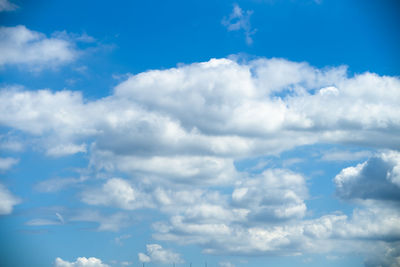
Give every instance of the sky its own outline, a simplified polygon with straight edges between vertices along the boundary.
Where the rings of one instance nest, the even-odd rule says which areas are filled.
[[[179,266],[235,267],[284,266],[400,266],[400,31],[399,2],[394,0],[317,0],[177,1],[48,1],[0,0],[0,266],[63,267]]]

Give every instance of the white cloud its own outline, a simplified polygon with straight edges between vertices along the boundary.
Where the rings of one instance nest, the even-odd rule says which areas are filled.
[[[265,170],[261,175],[249,179],[239,183],[236,187],[232,194],[233,205],[249,210],[248,216],[254,222],[259,221],[284,220],[296,218],[301,218],[305,215],[306,207],[304,201],[308,194],[304,178],[300,175],[285,170],[273,169]]]
[[[226,261],[222,261],[224,262],[219,262],[219,266],[222,267],[235,267],[235,265],[230,262]]]
[[[47,151],[47,155],[58,157],[59,156],[63,156],[70,155],[78,153],[85,153],[87,152],[86,148],[86,144],[77,145],[73,144],[62,144],[57,146],[49,148]]]
[[[303,176],[284,170],[267,170],[261,174],[238,183],[232,194],[232,204],[220,195],[218,201],[213,202],[212,198],[192,196],[193,203],[189,208],[184,205],[178,206],[170,203],[181,203],[177,199],[173,200],[170,196],[160,193],[160,198],[173,207],[177,207],[174,213],[167,209],[166,212],[172,216],[168,222],[159,222],[152,225],[155,231],[154,238],[161,240],[183,244],[196,244],[202,246],[205,253],[210,253],[240,255],[263,255],[267,254],[280,255],[296,255],[304,253],[372,253],[386,247],[393,249],[397,246],[391,243],[400,239],[400,213],[397,205],[390,204],[382,198],[364,201],[361,207],[354,210],[351,216],[338,213],[325,215],[314,219],[301,219],[305,215],[306,207],[303,201],[308,196]],[[385,156],[389,161],[396,157],[388,151]],[[236,215],[234,208],[243,208],[237,211]]]
[[[0,149],[3,150],[7,150],[15,152],[19,152],[23,150],[23,144],[21,142],[15,141],[8,141],[0,143]]]
[[[374,200],[383,200],[400,201],[400,153],[396,151],[386,151],[388,152],[383,152],[354,167],[349,167],[344,169],[335,177],[334,181],[336,185],[337,193],[339,196],[345,199]]]
[[[145,157],[125,155],[118,155],[108,152],[100,151],[96,149],[92,151],[91,164],[98,168],[110,171],[118,170],[126,173],[135,174],[135,176],[140,176],[144,180],[148,179],[157,180],[158,183],[163,184],[170,182],[177,184],[221,185],[230,183],[236,179],[240,175],[235,168],[232,159],[219,157],[199,156],[163,156]]]
[[[80,92],[62,91],[53,93],[47,90],[31,91],[23,91],[19,88],[12,87],[0,91],[1,111],[4,112],[0,117],[0,123],[25,132],[37,135],[42,135],[47,132],[52,132],[61,136],[65,140],[71,135],[78,135],[82,132],[78,129],[86,119],[82,118],[83,106],[82,96]]]
[[[198,189],[190,189],[179,190],[178,188],[165,190],[167,189],[157,188],[152,194],[154,198],[154,202],[158,204],[160,210],[165,213],[178,219],[178,220],[183,219],[187,222],[196,222],[201,224],[218,223],[222,221],[226,223],[245,221],[248,210],[232,207],[229,204],[228,196],[223,195],[217,191],[210,191]]]
[[[102,214],[96,211],[87,210],[85,211],[81,211],[77,214],[73,216],[68,220],[72,221],[76,221],[91,222],[98,224],[97,231],[107,231],[116,232],[125,227],[129,226],[134,220],[129,214],[119,212],[111,214]]]
[[[53,217],[56,217],[54,218],[39,218],[30,220],[24,224],[31,226],[37,226],[56,225],[61,225],[65,223],[64,219],[62,215],[58,213],[55,213]]]
[[[373,154],[369,151],[354,151],[356,152],[348,151],[327,151],[325,152],[324,152],[322,157],[321,160],[326,161],[358,161],[361,159],[369,158]]]
[[[13,3],[8,0],[0,0],[0,12],[7,11],[12,11],[17,9],[18,7],[17,5]]]
[[[39,191],[40,192],[52,193],[57,192],[68,187],[84,182],[86,179],[86,177],[82,177],[80,178],[55,178],[41,181],[34,186],[35,190]]]
[[[43,219],[39,218],[37,219],[33,219],[25,223],[26,225],[31,226],[40,226],[55,225],[59,225],[60,223],[60,222],[55,220]]]
[[[234,31],[243,30],[245,34],[246,42],[249,45],[253,43],[252,37],[251,36],[257,31],[253,29],[252,28],[250,22],[250,18],[253,13],[253,11],[243,11],[238,4],[234,4],[232,12],[229,16],[230,17],[224,17],[223,21],[222,19],[222,24],[226,27],[228,31]]]
[[[82,201],[89,204],[94,205],[106,205],[118,207],[124,209],[131,210],[139,208],[148,207],[152,207],[152,203],[145,198],[148,197],[138,190],[134,188],[126,181],[122,179],[118,178],[112,178],[105,183],[100,190],[91,190],[83,192]]]
[[[44,67],[52,67],[75,60],[79,54],[75,47],[75,44],[67,40],[56,38],[47,38],[44,34],[34,31],[28,29],[22,25],[12,27],[0,27],[0,49],[2,52],[0,56],[0,66],[5,65],[22,64],[27,65],[36,69],[40,69]]]
[[[55,264],[54,262],[55,267],[108,267],[110,266],[106,264],[101,261],[100,259],[93,257],[85,258],[87,257],[79,257],[75,260],[77,261],[71,262],[65,261],[58,257],[57,259],[56,257]]]
[[[146,245],[146,254],[142,253],[138,253],[139,260],[142,262],[156,262],[165,264],[178,263],[182,263],[184,262],[181,258],[179,254],[176,253],[169,250],[164,249],[161,245],[157,244],[148,244],[150,245]]]
[[[178,242],[184,244],[191,243],[203,246],[206,253],[229,253],[233,254],[282,253],[287,246],[295,246],[297,240],[302,238],[300,226],[290,225],[299,223],[298,219],[302,218],[305,214],[306,208],[304,200],[307,196],[307,190],[304,179],[301,175],[285,170],[275,169],[266,171],[237,183],[231,197],[212,191],[204,192],[200,190],[188,192],[182,191],[173,193],[158,188],[153,194],[161,205],[160,209],[171,216],[169,222],[159,222],[152,225],[156,231],[154,238],[162,240]]]
[[[36,139],[44,152],[91,142],[86,151],[90,161],[89,169],[96,174],[104,172],[104,177],[127,175],[129,179],[114,178],[106,180],[98,187],[86,187],[80,198],[89,205],[110,206],[127,210],[149,207],[158,209],[169,219],[154,224],[155,238],[184,244],[191,243],[202,246],[205,253],[294,255],[306,252],[345,252],[350,250],[365,253],[384,246],[399,238],[399,214],[397,210],[400,172],[398,150],[400,146],[400,111],[397,99],[400,99],[400,82],[398,78],[367,73],[348,76],[344,67],[320,69],[305,64],[279,59],[259,59],[241,64],[231,59],[214,59],[207,62],[191,64],[165,70],[153,70],[131,76],[114,88],[112,95],[96,100],[84,100],[80,92],[43,90],[39,91],[6,88],[0,91],[0,124]],[[351,155],[346,151],[322,155],[326,161],[366,156],[369,149],[392,149],[376,155],[362,164],[345,169],[335,177],[338,197],[348,200],[361,200],[351,216],[334,213],[310,220],[305,217],[307,193],[306,180],[302,175],[285,170],[270,170],[251,175],[235,170],[235,160],[263,155],[274,155],[297,146],[318,143],[362,145],[364,150]],[[94,222],[99,225],[98,230],[116,231],[131,224],[130,213],[120,212],[107,216],[93,211],[79,214],[70,220]],[[152,258],[149,252],[142,255],[142,259]],[[376,244],[365,240],[374,240]]]
[[[400,238],[400,215],[398,211],[382,207],[378,208],[366,208],[355,210],[351,217],[339,214],[332,214],[309,220],[298,220],[290,223],[271,225],[250,226],[245,224],[230,223],[222,220],[212,223],[199,223],[195,221],[188,222],[182,217],[175,216],[167,223],[160,223],[153,225],[156,232],[154,238],[161,240],[183,244],[196,244],[202,246],[204,253],[240,255],[263,255],[267,254],[278,255],[296,255],[304,253],[347,253],[351,252],[364,253],[372,252],[382,246],[391,246],[392,242]]]
[[[0,184],[0,215],[6,215],[11,213],[13,209],[13,207],[21,202],[21,200],[12,194],[4,185]]]
[[[20,141],[18,137],[13,136],[9,133],[5,135],[0,135],[0,150],[3,150],[15,152],[19,152],[23,151],[24,147],[24,145],[21,140]]]
[[[57,218],[60,222],[62,224],[66,223],[65,222],[63,216],[59,213],[55,213],[55,214]]]
[[[140,262],[150,262],[151,260],[151,258],[145,254],[143,253],[138,253],[138,257]]]
[[[140,161],[156,164],[157,156],[162,163],[165,157],[202,156],[231,158],[278,153],[296,146],[317,143],[346,143],[393,149],[399,148],[400,139],[395,129],[400,125],[400,116],[395,99],[399,98],[400,81],[396,78],[367,73],[348,78],[342,68],[321,70],[313,68],[305,63],[296,63],[278,59],[260,59],[242,64],[227,59],[213,60],[161,71],[149,71],[131,77],[117,86],[111,96],[94,101],[85,101],[80,93],[67,91],[53,92],[46,90],[31,92],[5,88],[0,94],[0,124],[46,138],[45,151],[51,151],[60,146],[68,147],[73,144],[74,152],[82,151],[81,146],[89,137],[94,139],[96,152],[108,154],[112,158],[134,156]],[[339,94],[315,94],[315,88],[325,88],[330,85],[334,85]],[[285,93],[286,97],[275,97],[276,92]]]
[[[8,157],[6,158],[0,158],[0,171],[4,171],[9,169],[14,165],[16,165],[19,161],[19,160],[14,158]]]

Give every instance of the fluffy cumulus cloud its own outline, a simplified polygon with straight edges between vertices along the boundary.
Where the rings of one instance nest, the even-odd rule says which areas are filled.
[[[0,215],[4,215],[9,214],[12,212],[14,206],[20,203],[21,201],[18,197],[14,196],[4,185],[0,184]]]
[[[141,262],[154,262],[166,264],[177,263],[182,263],[184,262],[180,255],[170,250],[164,249],[161,245],[157,244],[149,244],[147,245],[146,246],[146,254],[142,253],[138,253],[138,257]]]
[[[56,258],[55,263],[54,262],[55,267],[109,267],[109,265],[102,263],[103,262],[99,259],[94,257],[85,258],[87,257],[79,257],[75,260],[77,261],[71,262],[65,261],[60,258]]]
[[[20,64],[27,65],[39,69],[43,67],[51,67],[73,61],[78,56],[78,52],[75,47],[74,43],[68,40],[56,37],[50,37],[50,38],[43,34],[29,29],[22,25],[11,27],[0,27],[0,49],[2,52],[0,56],[0,66]],[[0,9],[3,5],[3,8],[5,0],[0,3]]]
[[[320,142],[361,144],[375,147],[398,149],[400,139],[396,130],[400,125],[398,104],[400,81],[396,78],[367,73],[348,78],[344,68],[316,69],[305,63],[297,63],[279,59],[260,59],[241,64],[229,59],[214,59],[209,61],[161,71],[148,71],[131,77],[117,86],[109,97],[93,101],[85,101],[80,93],[67,91],[53,92],[48,90],[26,91],[14,88],[4,88],[0,94],[1,111],[0,124],[35,135],[47,137],[46,144],[48,153],[68,154],[85,151],[84,141],[89,137],[96,137],[93,149],[112,158],[131,156],[140,157],[162,167],[156,160],[155,156],[208,156],[228,158],[278,153],[295,146]],[[130,164],[121,164],[120,168],[128,169]],[[103,162],[104,167],[116,165]]]
[[[166,241],[173,241],[182,244],[197,244],[204,248],[203,252],[215,254],[250,255],[296,255],[304,253],[329,253],[333,251],[341,253],[355,252],[359,253],[374,252],[377,248],[388,247],[394,249],[400,238],[399,213],[387,208],[382,207],[378,208],[363,208],[355,210],[351,216],[340,214],[331,214],[309,220],[299,220],[292,223],[255,225],[247,225],[241,222],[233,223],[222,219],[212,222],[187,221],[183,216],[176,216],[171,218],[170,222],[154,224],[154,228],[157,232],[153,237]]]
[[[233,192],[232,197],[234,205],[249,210],[248,216],[252,222],[259,221],[264,222],[270,220],[285,220],[293,218],[301,218],[305,215],[306,207],[304,200],[307,196],[307,189],[305,183],[305,179],[300,175],[284,170],[278,170],[270,169],[265,171],[257,177],[249,179],[243,182],[240,182]]]
[[[367,73],[348,76],[344,67],[318,69],[307,64],[278,59],[258,59],[241,63],[233,59],[224,58],[162,70],[152,70],[130,76],[115,87],[109,96],[95,100],[85,100],[80,92],[42,90],[34,91],[5,87],[0,92],[0,125],[32,138],[45,155],[61,157],[84,152],[89,160],[89,170],[107,179],[82,185],[81,200],[91,206],[110,206],[120,210],[108,216],[92,211],[82,212],[69,220],[99,223],[99,230],[116,231],[129,224],[132,219],[126,211],[150,207],[163,213],[165,220],[153,223],[154,238],[184,244],[197,244],[204,248],[204,253],[297,255],[306,252],[349,252],[366,253],[377,251],[389,257],[376,257],[370,261],[395,261],[400,236],[398,202],[400,178],[399,159],[400,139],[400,82],[399,78]],[[334,180],[338,197],[358,204],[352,214],[332,213],[311,219],[306,216],[308,194],[306,177],[292,171],[274,168],[252,173],[240,172],[235,166],[235,160],[275,154],[300,146],[319,143],[360,145],[365,147],[364,151],[382,150],[363,163],[342,170]],[[139,254],[140,261],[180,262],[180,256],[153,243],[147,246],[147,252]],[[355,153],[334,151],[330,154],[324,154],[322,160],[333,161],[354,159],[361,160],[371,156],[370,152]],[[71,179],[42,185],[43,191],[55,191],[65,186],[57,184],[76,184],[82,181]]]
[[[366,265],[376,262],[382,262],[390,265],[396,263],[399,256],[400,228],[400,216],[398,199],[392,196],[398,196],[398,186],[392,180],[398,162],[398,152],[388,151],[376,155],[360,165],[342,170],[335,178],[338,195],[345,200],[361,200],[361,206],[355,209],[351,215],[347,215],[340,213],[328,214],[318,218],[299,220],[304,214],[306,208],[303,200],[308,196],[304,180],[300,175],[282,170],[268,170],[258,176],[249,178],[239,183],[233,191],[231,200],[226,203],[219,201],[220,209],[231,211],[235,208],[241,208],[242,217],[235,215],[213,216],[214,220],[202,220],[198,218],[191,220],[185,212],[172,216],[169,222],[161,222],[154,224],[155,233],[154,237],[166,241],[173,241],[183,244],[191,243],[203,246],[206,253],[244,254],[249,255],[258,254],[293,255],[304,252],[315,253],[328,253],[334,251],[341,253],[349,253],[349,246],[353,252],[362,253],[369,253],[370,258],[366,261]],[[282,213],[287,221],[282,221]],[[263,224],[256,224],[261,219]],[[291,222],[290,218],[296,218]]]
[[[91,190],[83,193],[83,202],[94,205],[104,205],[115,206],[120,208],[129,210],[146,207],[151,207],[150,201],[146,201],[146,196],[138,190],[133,188],[128,182],[122,179],[116,178],[112,178],[103,185],[101,189],[97,190]]]
[[[344,169],[335,177],[334,181],[337,187],[337,194],[341,197],[345,199],[374,200],[389,200],[399,202],[400,200],[400,153],[396,151],[387,151],[372,157],[366,161],[353,167],[349,167]]]

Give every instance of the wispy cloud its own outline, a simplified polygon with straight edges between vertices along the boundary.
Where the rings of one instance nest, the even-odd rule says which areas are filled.
[[[8,157],[6,158],[0,158],[0,171],[4,171],[9,169],[13,167],[12,166],[16,165],[19,161],[19,159]]]
[[[39,192],[54,193],[66,188],[70,187],[83,182],[87,179],[87,178],[83,176],[79,178],[54,178],[46,180],[44,180],[38,183],[34,186],[34,189]]]
[[[326,161],[356,161],[370,157],[373,154],[369,151],[356,151],[354,152],[345,150],[347,151],[330,150],[332,151],[327,151],[323,153],[321,160]]]
[[[235,4],[234,4],[232,12],[228,17],[224,17],[222,21],[222,24],[226,27],[228,31],[237,31],[241,30],[244,31],[246,43],[250,46],[253,42],[252,35],[254,35],[256,31],[256,29],[252,29],[250,21],[250,18],[253,13],[254,12],[250,10],[244,11],[239,5]]]
[[[126,235],[122,235],[115,238],[114,240],[117,245],[122,246],[123,244],[123,240],[124,240],[128,239],[132,237],[130,234],[124,234]]]
[[[47,218],[38,218],[27,221],[29,222],[24,223],[29,226],[41,226],[56,225],[60,225],[65,224],[65,222],[63,216],[59,213],[55,212],[54,216]]]
[[[7,11],[12,11],[17,9],[18,7],[17,5],[7,0],[0,0],[0,12]]]

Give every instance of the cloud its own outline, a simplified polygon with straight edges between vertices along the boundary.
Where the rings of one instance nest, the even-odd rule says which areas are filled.
[[[177,263],[184,263],[179,254],[175,253],[170,250],[168,250],[164,249],[161,245],[155,244],[148,244],[150,245],[146,245],[146,254],[142,253],[138,253],[139,260],[142,262],[154,262],[166,264]]]
[[[138,257],[139,261],[144,263],[147,262],[151,262],[151,258],[145,254],[143,253],[138,253]]]
[[[255,34],[256,30],[252,29],[250,22],[250,18],[253,13],[253,11],[243,11],[238,4],[234,4],[232,12],[229,16],[230,17],[224,17],[222,21],[222,24],[226,27],[228,31],[234,31],[243,30],[245,34],[246,42],[249,45],[253,43],[253,40],[251,36]]]
[[[57,259],[56,257],[55,264],[54,262],[55,267],[109,267],[109,265],[102,263],[103,262],[99,259],[94,257],[85,258],[87,257],[79,257],[75,260],[77,261],[71,262],[65,261],[58,257]]]
[[[0,158],[0,171],[4,171],[9,169],[13,167],[12,166],[17,164],[19,161],[19,160],[14,158],[8,157],[6,158]]]
[[[56,225],[60,225],[60,222],[55,220],[43,219],[39,218],[37,219],[33,219],[25,223],[26,225],[31,226],[41,226]]]
[[[107,181],[100,190],[90,190],[83,193],[82,200],[84,202],[93,205],[106,205],[118,207],[124,209],[131,210],[146,207],[148,208],[153,206],[149,200],[146,200],[146,196],[138,190],[134,188],[126,181],[122,179],[118,178],[112,178]]]
[[[230,262],[226,261],[222,261],[224,262],[219,262],[219,266],[222,267],[235,267],[235,265]]]
[[[57,192],[61,190],[75,185],[84,182],[86,179],[86,177],[82,177],[80,178],[55,178],[41,181],[34,186],[34,189],[40,192],[52,193]]]
[[[364,262],[364,266],[369,267],[379,266],[386,267],[393,267],[400,266],[400,243],[398,242],[393,246],[387,246],[380,250],[381,251],[376,251],[371,255],[369,255],[369,258]]]
[[[179,184],[219,185],[228,184],[236,179],[240,175],[235,168],[233,160],[228,158],[200,156],[189,156],[185,155],[181,156],[163,156],[145,157],[125,155],[116,155],[112,153],[99,150],[97,148],[92,150],[91,164],[102,170],[111,171],[118,170],[127,173],[134,174],[143,178],[143,180],[150,179],[161,184],[169,184],[167,183]]]
[[[76,59],[79,53],[74,43],[67,40],[54,37],[48,38],[44,34],[34,31],[28,29],[22,25],[12,27],[0,27],[0,48],[2,52],[0,59],[0,66],[7,65],[20,65],[20,64],[29,66],[36,70],[39,70],[45,67],[51,67],[70,62]]]
[[[203,246],[206,253],[250,254],[265,253],[282,253],[287,246],[295,246],[290,243],[296,243],[301,237],[299,226],[291,226],[291,219],[294,224],[298,224],[300,219],[305,215],[306,208],[304,200],[307,196],[307,189],[305,185],[305,180],[301,175],[285,170],[276,169],[266,171],[260,174],[237,182],[231,196],[221,194],[213,191],[207,192],[195,191],[190,194],[178,191],[174,194],[160,189],[153,193],[160,202],[160,209],[171,216],[169,222],[158,222],[153,225],[156,232],[153,237],[160,240],[172,241],[184,244],[197,244]]]
[[[296,146],[317,143],[334,143],[363,145],[372,147],[398,149],[400,140],[396,130],[400,124],[396,100],[399,96],[400,81],[396,78],[367,73],[348,78],[342,68],[318,70],[305,63],[296,63],[279,59],[260,59],[242,64],[226,59],[213,60],[161,71],[148,71],[131,77],[116,86],[112,95],[95,101],[85,101],[81,93],[68,91],[53,92],[46,90],[32,92],[12,89],[0,90],[0,124],[47,139],[43,144],[45,151],[57,150],[60,145],[81,147],[90,138],[96,144],[91,148],[97,153],[90,153],[91,157],[97,155],[109,156],[110,162],[99,161],[103,166],[139,171],[147,164],[124,164],[116,165],[112,160],[119,157],[129,162],[129,158],[156,165],[164,169],[160,163],[167,159],[174,165],[174,159],[169,159],[172,154],[176,158],[196,156],[188,161],[205,161],[198,156],[208,156],[226,162],[234,158],[278,153]],[[334,85],[339,94],[327,94],[325,87]],[[276,98],[277,93],[285,95]]]
[[[356,208],[350,216],[339,213],[328,214],[312,219],[304,219],[306,208],[304,200],[307,196],[307,190],[304,179],[301,175],[285,170],[275,170],[271,169],[237,183],[232,195],[232,201],[224,200],[224,196],[218,196],[219,200],[214,202],[210,199],[202,197],[200,202],[194,193],[190,208],[183,205],[175,209],[175,213],[165,210],[171,216],[168,222],[158,222],[152,225],[155,231],[154,238],[160,240],[182,244],[194,244],[202,246],[204,253],[239,255],[296,255],[300,253],[347,253],[351,252],[366,253],[380,251],[385,247],[393,249],[397,247],[396,242],[400,242],[400,213],[397,205],[390,205],[384,201],[373,202],[369,201],[363,202],[361,207]],[[168,197],[164,197],[166,203],[178,203]],[[387,152],[386,157],[392,159],[394,156]],[[381,257],[383,253],[377,254],[375,258]],[[377,242],[372,245],[371,241]]]
[[[7,11],[12,11],[17,9],[19,7],[15,4],[10,2],[11,1],[5,0],[0,0],[0,12]]]
[[[13,207],[21,202],[21,200],[12,194],[4,185],[0,184],[0,215],[6,215],[11,213],[13,209]]]
[[[321,159],[321,160],[326,161],[358,161],[361,159],[369,158],[373,154],[369,151],[358,151],[354,152],[350,151],[325,151],[323,155]]]
[[[307,196],[307,189],[305,184],[305,180],[302,176],[286,170],[270,169],[265,171],[260,175],[241,182],[237,185],[232,194],[232,199],[234,206],[247,209],[249,212],[247,215],[251,221],[259,221],[264,222],[270,220],[284,220],[296,218],[302,218],[306,212],[306,207],[304,200]]]
[[[58,213],[55,213],[55,215],[56,219],[52,218],[41,218],[33,219],[25,223],[26,225],[31,226],[38,226],[57,225],[61,225],[65,223],[64,219],[62,215]]]
[[[130,215],[125,213],[118,212],[111,214],[101,214],[100,212],[91,210],[83,210],[74,215],[69,219],[70,221],[91,222],[98,224],[97,231],[107,231],[116,232],[123,228],[128,226],[132,224],[135,219]]]
[[[47,155],[58,157],[61,156],[72,155],[78,153],[85,153],[87,152],[86,148],[86,144],[77,145],[73,144],[61,144],[61,145],[53,147],[52,147],[46,151]]]
[[[355,166],[343,169],[334,179],[338,196],[345,199],[374,200],[383,200],[400,201],[400,153],[396,151],[390,151],[386,152],[383,152],[372,157],[366,161]]]
[[[341,214],[329,214],[312,220],[297,220],[291,223],[249,226],[244,223],[238,224],[223,220],[211,223],[204,223],[193,221],[187,221],[181,216],[172,217],[169,223],[160,223],[153,225],[156,232],[153,237],[160,240],[182,244],[197,244],[204,248],[203,252],[213,254],[248,255],[296,255],[304,253],[347,253],[351,252],[364,253],[372,252],[383,246],[393,247],[393,242],[400,241],[400,230],[399,226],[400,218],[399,211],[382,207],[376,208],[367,207],[355,210],[351,217]]]
[[[162,70],[152,70],[129,76],[115,87],[110,95],[96,100],[85,100],[80,92],[43,90],[29,91],[22,88],[5,88],[0,91],[0,125],[35,141],[35,145],[46,155],[60,147],[85,147],[89,161],[88,172],[107,178],[84,185],[80,196],[82,201],[89,205],[113,207],[122,211],[104,215],[96,211],[83,211],[67,220],[97,223],[100,231],[117,231],[132,224],[134,219],[128,211],[143,208],[151,208],[162,213],[162,220],[153,224],[155,239],[184,244],[197,244],[207,253],[246,255],[297,255],[301,253],[343,253],[354,252],[367,254],[372,251],[386,253],[384,247],[395,248],[399,239],[398,178],[400,114],[397,101],[400,97],[400,82],[398,78],[368,73],[348,75],[345,67],[317,69],[308,64],[279,59],[258,59],[242,63],[224,58]],[[344,169],[334,178],[337,194],[341,199],[355,201],[356,206],[352,214],[331,213],[318,217],[307,217],[307,180],[303,175],[284,169],[254,170],[249,173],[237,171],[235,161],[248,158],[257,160],[260,156],[275,155],[299,146],[314,144],[333,144],[361,146],[362,152],[329,151],[321,159],[330,160],[369,156],[362,151],[382,150],[363,163]],[[54,191],[79,181],[65,179],[41,184],[43,191]],[[150,251],[138,256],[153,261]]]
[[[5,135],[0,135],[0,149],[4,151],[20,152],[23,151],[24,147],[24,145],[18,138]]]
[[[115,238],[114,240],[117,245],[122,246],[123,244],[122,240],[123,242],[123,240],[131,238],[132,236],[128,234],[124,234],[126,235],[122,235]]]
[[[62,224],[64,224],[65,223],[64,219],[62,215],[58,213],[55,213],[55,214],[57,218],[60,222]]]

